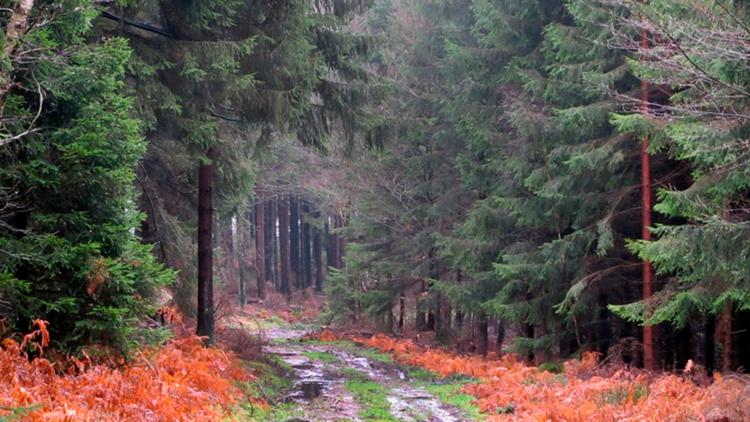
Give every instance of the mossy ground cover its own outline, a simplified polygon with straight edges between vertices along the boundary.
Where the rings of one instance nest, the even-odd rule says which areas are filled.
[[[333,354],[328,352],[316,351],[309,351],[302,354],[311,360],[319,361],[326,363],[333,363],[337,361],[337,357]]]
[[[361,407],[359,416],[366,421],[381,422],[385,422],[398,421],[390,412],[390,404],[387,399],[387,388],[380,384],[369,379],[362,374],[357,375],[353,373],[349,373],[354,376],[345,382],[345,387],[355,398]]]
[[[464,415],[468,420],[475,421],[479,421],[483,420],[480,410],[474,403],[475,397],[465,393],[462,390],[465,385],[475,381],[472,378],[460,376],[453,376],[441,379],[439,375],[422,368],[412,367],[408,367],[407,370],[408,377],[415,383],[422,386],[431,394],[435,396],[442,402],[462,410]]]

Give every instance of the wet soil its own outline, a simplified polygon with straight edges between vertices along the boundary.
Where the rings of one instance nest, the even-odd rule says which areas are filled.
[[[346,382],[354,377],[375,382],[383,386],[393,419],[406,422],[429,421],[452,422],[465,421],[460,410],[447,405],[420,386],[409,380],[407,375],[396,365],[383,362],[359,355],[352,348],[333,343],[314,343],[298,341],[308,332],[306,330],[272,329],[264,332],[269,341],[264,348],[265,352],[275,355],[292,368],[294,378],[291,390],[285,400],[294,404],[295,418],[286,420],[307,421],[366,421],[359,416],[362,406],[346,388]]]

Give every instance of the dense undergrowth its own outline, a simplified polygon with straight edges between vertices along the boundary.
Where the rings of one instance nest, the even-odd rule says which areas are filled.
[[[485,359],[474,356],[462,356],[440,350],[421,347],[409,340],[398,340],[380,335],[369,338],[356,338],[356,342],[390,354],[396,362],[423,368],[444,377],[459,375],[475,378],[478,382],[466,384],[460,391],[476,398],[474,402],[489,420],[518,420],[613,421],[630,421],[747,420],[750,416],[750,382],[745,376],[714,374],[713,382],[706,386],[697,385],[690,373],[676,374],[656,374],[630,368],[599,365],[597,354],[587,353],[579,360],[566,360],[560,372],[551,372],[527,365],[511,354],[498,359]],[[323,333],[324,338],[332,338],[331,333]]]
[[[71,358],[66,361],[49,360],[42,354],[50,342],[44,321],[37,321],[38,329],[25,337],[21,344],[9,338],[4,340],[0,349],[0,421],[20,419],[26,421],[75,421],[82,420],[115,421],[130,420],[139,421],[212,420],[229,419],[236,408],[255,409],[262,413],[268,406],[255,389],[258,379],[254,370],[232,353],[221,349],[205,347],[199,337],[191,336],[169,341],[163,346],[143,349],[129,362],[118,367]],[[39,356],[30,360],[27,352],[31,347]]]

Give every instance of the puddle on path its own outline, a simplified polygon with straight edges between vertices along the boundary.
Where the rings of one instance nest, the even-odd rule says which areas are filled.
[[[360,407],[352,395],[347,392],[344,385],[347,380],[346,369],[351,368],[364,374],[370,379],[386,387],[388,391],[387,399],[390,404],[390,412],[396,419],[408,422],[458,422],[463,420],[459,410],[446,405],[423,388],[411,384],[404,373],[395,366],[373,361],[367,358],[356,355],[335,345],[302,343],[288,340],[300,339],[310,331],[277,329],[265,331],[266,335],[271,342],[263,349],[268,353],[274,354],[291,366],[295,377],[292,390],[286,401],[297,404],[302,415],[300,421],[361,421],[358,415]],[[321,352],[333,355],[336,359],[328,363],[309,358],[304,352]]]

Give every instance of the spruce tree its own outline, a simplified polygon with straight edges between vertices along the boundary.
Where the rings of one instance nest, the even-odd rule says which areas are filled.
[[[366,51],[366,40],[341,30],[341,24],[351,18],[353,12],[366,6],[358,2],[322,2],[314,9],[310,3],[295,1],[283,7],[273,4],[253,4],[231,0],[188,2],[175,0],[154,5],[133,4],[119,15],[113,10],[104,14],[113,24],[103,24],[103,30],[126,33],[139,56],[132,70],[138,85],[138,106],[142,118],[149,123],[153,142],[143,168],[145,182],[140,186],[151,200],[143,203],[161,240],[162,252],[168,262],[183,269],[177,297],[186,309],[190,309],[191,278],[198,279],[198,319],[201,333],[212,340],[212,292],[210,208],[216,208],[220,214],[230,213],[247,196],[254,185],[253,170],[265,147],[280,134],[295,133],[303,143],[323,145],[331,119],[341,119],[353,133],[357,127],[352,118],[363,101],[353,80],[366,77],[349,58]],[[199,188],[198,208],[199,234],[196,247],[191,233],[196,216],[195,185]],[[197,248],[199,258],[197,275],[191,256]],[[323,103],[318,104],[311,101],[316,95]]]
[[[0,218],[0,312],[15,330],[26,331],[34,318],[48,320],[53,340],[64,350],[73,351],[83,344],[95,343],[127,351],[138,341],[147,339],[157,333],[143,328],[142,319],[153,313],[155,292],[170,282],[173,274],[156,263],[148,245],[141,245],[134,233],[143,216],[137,212],[137,196],[133,188],[136,166],[147,148],[139,121],[133,117],[133,99],[125,94],[125,73],[133,53],[123,38],[98,41],[90,32],[96,10],[87,2],[58,3],[37,2],[31,12],[21,38],[5,37],[5,51],[39,52],[19,67],[14,54],[3,57],[4,76],[13,81],[3,100],[4,145],[0,153],[0,190],[3,202]]]
[[[719,337],[723,351],[723,365],[726,370],[737,364],[732,352],[733,340],[743,338],[730,327],[735,313],[748,310],[748,238],[747,189],[748,185],[746,132],[748,127],[744,115],[748,97],[747,73],[744,59],[738,55],[746,46],[748,17],[743,6],[734,2],[711,2],[656,1],[645,4],[621,4],[631,18],[619,20],[619,46],[632,52],[631,66],[636,74],[654,85],[670,87],[669,99],[652,108],[651,113],[618,114],[614,119],[623,132],[651,137],[651,153],[667,153],[675,159],[688,161],[692,167],[688,183],[663,188],[658,191],[655,209],[660,214],[675,218],[668,224],[658,224],[651,229],[656,241],[636,241],[630,245],[641,257],[654,263],[658,273],[667,279],[667,284],[650,299],[612,308],[628,320],[650,325],[665,322],[683,328],[703,315],[719,316]],[[637,43],[638,37],[645,32],[648,38],[646,45]]]

